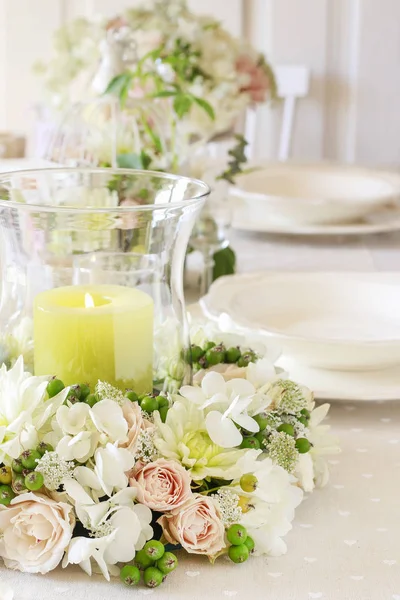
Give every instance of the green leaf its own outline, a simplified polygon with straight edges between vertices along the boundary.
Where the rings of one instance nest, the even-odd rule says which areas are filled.
[[[226,275],[230,275],[235,273],[236,263],[236,256],[233,250],[229,247],[218,251],[213,255],[214,262],[213,277],[213,281],[222,276]]]
[[[173,105],[176,113],[179,118],[181,118],[186,115],[189,111],[192,105],[192,99],[190,96],[184,95],[179,95],[175,97]]]
[[[197,97],[193,96],[193,100],[205,111],[212,120],[215,120],[215,113],[213,107],[205,100],[199,97]]]
[[[109,83],[104,93],[105,94],[113,94],[119,97],[124,96],[128,91],[133,77],[132,73],[128,72],[123,73],[118,75],[113,78]]]
[[[152,97],[155,98],[171,97],[176,95],[176,91],[172,91],[165,90],[152,94]]]
[[[140,157],[141,159],[142,169],[146,170],[148,169],[150,165],[152,160],[150,156],[144,151],[142,151]]]
[[[119,168],[132,169],[143,169],[143,163],[142,156],[134,153],[127,153],[125,154],[119,154],[117,157],[117,164]]]

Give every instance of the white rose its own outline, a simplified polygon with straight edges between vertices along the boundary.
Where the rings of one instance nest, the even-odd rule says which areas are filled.
[[[0,506],[0,556],[4,561],[6,567],[24,572],[45,574],[56,568],[70,542],[75,524],[75,519],[72,506],[65,503],[59,503],[43,495],[28,493],[21,495],[13,500],[9,507]]]

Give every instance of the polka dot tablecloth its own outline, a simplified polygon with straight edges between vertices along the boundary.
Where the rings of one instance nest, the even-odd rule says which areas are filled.
[[[44,577],[10,572],[0,566],[0,600],[6,583],[13,588],[16,600],[120,600],[150,596],[156,600],[208,600],[232,598],[242,600],[400,600],[400,403],[337,403],[332,406],[329,420],[334,433],[340,437],[342,453],[330,459],[331,481],[327,487],[314,493],[298,508],[292,531],[287,535],[288,553],[280,558],[254,558],[243,565],[234,565],[221,558],[213,567],[204,559],[193,557],[183,557],[178,570],[158,590],[140,589],[127,589],[118,583],[108,584],[99,577],[89,579],[78,569],[58,570]]]

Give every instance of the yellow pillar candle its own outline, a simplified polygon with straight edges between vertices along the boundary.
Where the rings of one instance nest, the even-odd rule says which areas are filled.
[[[87,383],[93,388],[99,379],[107,382],[121,389],[131,388],[139,394],[152,392],[153,342],[153,300],[149,295],[137,289],[114,285],[83,285],[56,288],[37,294],[34,303],[34,365],[35,375],[55,375],[67,385],[78,383]]]

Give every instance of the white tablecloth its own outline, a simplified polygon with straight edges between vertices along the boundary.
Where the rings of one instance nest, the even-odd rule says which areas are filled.
[[[14,588],[16,600],[120,600],[148,595],[161,600],[189,599],[194,600],[233,598],[240,600],[400,600],[400,403],[355,403],[337,403],[333,405],[330,420],[334,433],[340,437],[343,453],[330,461],[332,473],[331,482],[325,489],[316,492],[299,507],[292,531],[287,537],[288,552],[284,557],[274,559],[254,558],[244,565],[236,566],[221,558],[213,568],[204,559],[183,556],[179,568],[162,587],[154,591],[143,588],[133,591],[117,583],[110,585],[98,577],[90,579],[77,569],[59,570],[45,577],[25,575],[0,568],[0,596],[6,582]],[[398,270],[400,266],[400,234],[392,234],[361,238],[305,239],[232,233],[232,241],[238,255],[238,271],[277,270],[356,270],[360,271],[383,270]]]

